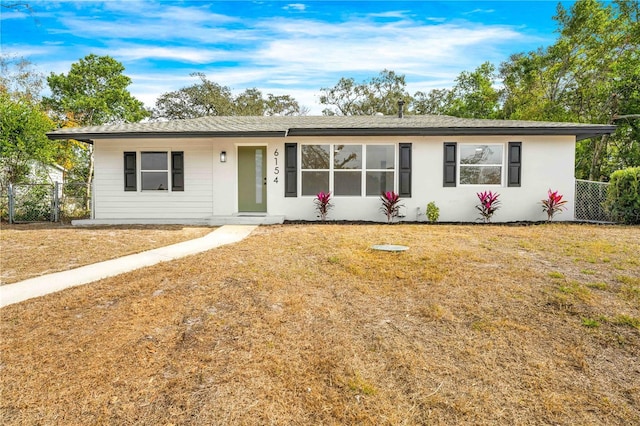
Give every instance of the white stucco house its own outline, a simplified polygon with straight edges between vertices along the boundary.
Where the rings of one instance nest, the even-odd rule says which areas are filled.
[[[440,210],[440,222],[475,222],[478,218],[476,193],[489,190],[499,193],[502,204],[491,221],[496,222],[545,220],[540,203],[549,189],[558,190],[570,203],[557,220],[573,220],[575,141],[613,132],[616,126],[568,123],[466,119],[444,116],[373,116],[206,117],[196,119],[59,129],[47,135],[52,139],[75,139],[93,144],[95,157],[94,202],[93,218],[85,223],[276,223],[285,220],[318,220],[314,204],[315,193],[331,191],[334,207],[328,216],[329,220],[387,221],[379,209],[381,191],[394,191],[400,194],[403,205],[401,221],[423,221],[427,203],[434,201]]]

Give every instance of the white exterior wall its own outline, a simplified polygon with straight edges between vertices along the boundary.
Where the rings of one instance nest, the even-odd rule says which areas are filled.
[[[219,138],[95,140],[95,219],[205,219],[217,216],[230,216],[238,212],[237,181],[237,147],[242,145],[267,146],[267,214],[282,215],[288,220],[317,220],[312,196],[284,197],[284,143],[298,143],[298,194],[301,194],[300,156],[300,144],[396,144],[396,192],[398,176],[398,143],[412,143],[412,197],[402,199],[406,221],[424,221],[427,202],[434,201],[440,209],[440,221],[473,222],[480,216],[474,206],[478,203],[476,192],[491,190],[500,194],[501,208],[494,214],[493,222],[546,220],[539,201],[546,197],[548,189],[558,190],[568,202],[565,210],[554,220],[573,220],[575,138],[571,136],[514,136],[399,137],[327,137],[245,138],[239,139]],[[458,142],[458,156],[461,143],[504,144],[503,184],[499,186],[482,185],[443,187],[443,142]],[[185,192],[157,191],[140,191],[140,151],[172,151],[184,151],[185,177]],[[379,211],[380,203],[379,197],[331,197],[334,207],[329,213],[328,220],[348,220],[385,221],[386,217]],[[507,143],[522,142],[522,187],[506,187]],[[123,155],[124,151],[136,151],[138,166],[138,192],[124,192]],[[227,163],[221,163],[219,157],[221,151],[227,151]]]
[[[94,178],[94,219],[130,219],[205,218],[211,216],[213,201],[213,180],[212,147],[209,141],[195,139],[180,141],[169,139],[156,139],[152,140],[140,139],[121,140],[95,140],[94,145],[95,171]],[[141,151],[172,151],[184,151],[185,173],[185,190],[181,192],[159,191],[141,191],[140,169]],[[136,151],[138,191],[124,191],[123,152]]]

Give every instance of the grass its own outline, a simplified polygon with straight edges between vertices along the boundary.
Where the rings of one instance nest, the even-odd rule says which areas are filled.
[[[118,226],[77,228],[56,224],[26,224],[10,225],[2,223],[0,233],[0,245],[2,249],[0,259],[0,285],[16,282],[41,275],[70,269],[183,241],[203,236],[214,229],[205,227],[161,226],[152,227],[146,226]]]
[[[640,381],[637,361],[640,356],[640,304],[637,297],[640,227],[547,224],[538,226],[292,225],[262,227],[238,244],[118,276],[2,309],[0,359],[0,424],[428,424],[600,424],[623,425],[640,423]],[[388,253],[369,250],[370,245],[387,243],[409,245],[407,253]]]

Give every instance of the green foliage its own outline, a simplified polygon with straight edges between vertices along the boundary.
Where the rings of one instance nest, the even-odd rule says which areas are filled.
[[[524,119],[594,123],[621,124],[613,137],[605,136],[578,141],[576,151],[576,177],[581,179],[600,180],[619,168],[640,165],[640,151],[638,135],[639,118],[633,114],[638,112],[640,105],[640,33],[638,22],[640,11],[637,1],[604,3],[594,0],[578,0],[567,10],[559,3],[555,18],[558,23],[559,36],[555,43],[546,49],[512,55],[509,60],[501,65],[500,74],[503,80],[503,106],[502,117],[510,119]]]
[[[439,209],[436,205],[435,202],[432,201],[427,204],[426,211],[426,215],[429,222],[434,223],[438,221],[439,217]]]
[[[234,97],[229,87],[220,85],[207,79],[203,73],[192,73],[191,76],[198,77],[200,82],[176,91],[165,93],[158,98],[153,113],[153,118],[182,119],[195,118],[207,116],[246,116],[281,115],[285,116],[306,114],[306,109],[300,106],[296,100],[288,95],[277,96],[272,94],[267,94],[266,99],[257,88],[248,89]]]
[[[600,326],[600,322],[596,319],[588,318],[582,318],[582,325],[588,328],[596,328]]]
[[[472,72],[463,71],[456,79],[456,83],[452,91],[453,97],[451,106],[447,114],[460,117],[473,118],[497,118],[499,107],[499,92],[492,86],[496,77],[495,72],[495,66],[488,62],[485,62]]]
[[[625,314],[621,314],[616,316],[613,320],[614,323],[618,325],[623,325],[631,327],[640,330],[640,318],[634,317]]]
[[[40,97],[40,93],[43,87],[43,76],[34,70],[31,62],[24,58],[13,58],[3,54],[0,58],[0,91],[12,95],[17,95],[21,98],[36,103]]]
[[[320,104],[329,106],[323,111],[323,115],[340,115],[344,116],[359,115],[372,115],[378,113],[386,115],[396,115],[398,111],[398,101],[403,101],[408,105],[412,99],[406,89],[405,75],[399,75],[392,71],[384,69],[379,75],[357,84],[353,78],[341,78],[333,88],[321,88]]]
[[[122,64],[109,56],[99,56],[91,54],[70,65],[71,69],[66,75],[51,73],[47,79],[52,95],[43,99],[43,103],[59,116],[63,120],[67,120],[73,123],[87,126],[127,122],[137,122],[149,116],[149,112],[144,108],[143,103],[131,95],[127,89],[131,83],[131,79],[123,74],[125,68]]]
[[[52,210],[52,192],[53,186],[49,184],[38,184],[34,185],[29,184],[25,185],[17,185],[14,190],[15,200],[15,208],[13,220],[17,222],[50,221]]]
[[[30,172],[30,163],[35,161],[47,164],[52,163],[56,149],[56,143],[46,138],[46,132],[51,130],[54,126],[52,122],[41,109],[39,105],[25,97],[13,99],[7,92],[0,92],[0,164],[1,168],[0,179],[0,185],[5,186],[9,183],[23,182]]]
[[[640,167],[635,167],[617,171],[611,174],[611,180],[607,192],[606,207],[611,214],[614,220],[628,224],[640,224]]]

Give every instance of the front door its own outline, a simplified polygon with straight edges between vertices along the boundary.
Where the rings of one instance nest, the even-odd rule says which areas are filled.
[[[266,147],[262,146],[239,146],[238,151],[238,208],[239,212],[267,212],[266,169]]]

